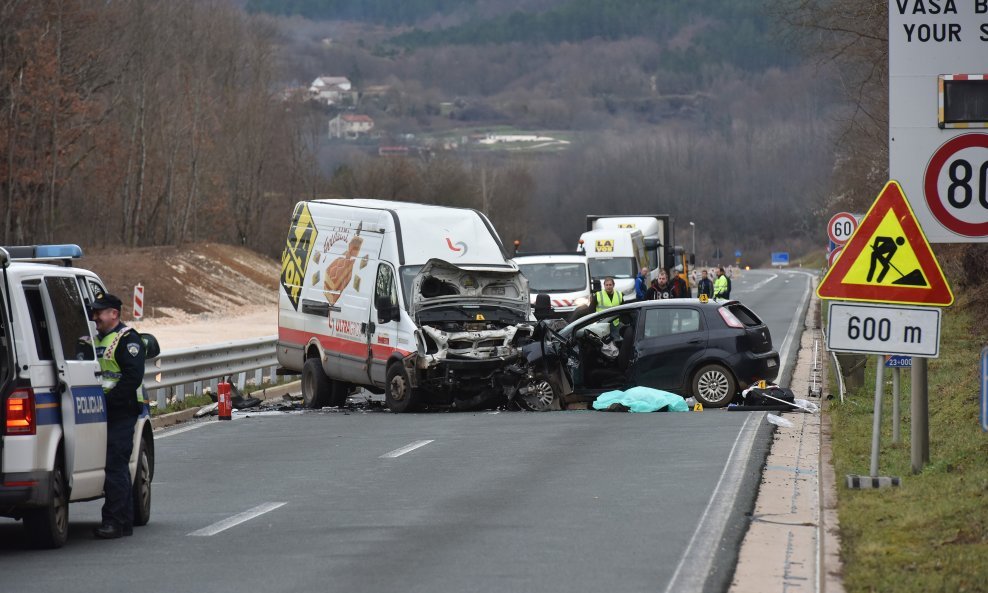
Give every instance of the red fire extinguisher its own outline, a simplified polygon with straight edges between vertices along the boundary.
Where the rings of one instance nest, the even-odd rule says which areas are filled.
[[[218,414],[219,420],[232,420],[232,408],[231,385],[227,382],[220,382],[218,385]]]

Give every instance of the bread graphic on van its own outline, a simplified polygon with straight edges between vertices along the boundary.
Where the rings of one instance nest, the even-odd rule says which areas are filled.
[[[351,239],[344,254],[331,262],[326,269],[323,288],[327,300],[330,305],[335,305],[342,295],[342,293],[350,283],[353,276],[353,269],[356,255],[359,253],[363,240],[358,234]]]

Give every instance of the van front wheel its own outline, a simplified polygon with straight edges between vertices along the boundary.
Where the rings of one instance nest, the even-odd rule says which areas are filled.
[[[413,411],[418,406],[421,394],[420,390],[412,387],[406,370],[400,361],[391,364],[388,368],[386,378],[386,401],[390,410],[395,413],[404,413]]]

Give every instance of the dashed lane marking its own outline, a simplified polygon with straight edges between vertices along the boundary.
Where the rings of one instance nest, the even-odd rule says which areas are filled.
[[[257,506],[253,508],[215,523],[206,527],[187,534],[189,536],[211,536],[236,526],[287,504],[286,502],[269,502]]]
[[[403,447],[391,451],[380,456],[379,458],[396,458],[407,453],[424,446],[435,441],[433,440],[423,440],[421,441],[417,441]]]

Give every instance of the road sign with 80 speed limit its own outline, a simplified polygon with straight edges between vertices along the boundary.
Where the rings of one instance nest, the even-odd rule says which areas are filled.
[[[933,307],[906,307],[857,303],[832,302],[829,311],[829,324],[827,338],[827,348],[832,351],[883,354],[896,354],[935,358],[939,357],[939,342],[941,310]]]
[[[846,212],[841,212],[834,215],[830,220],[828,224],[828,234],[830,239],[838,245],[842,245],[847,242],[857,227],[857,220],[855,216]]]
[[[924,180],[925,199],[933,215],[944,227],[957,234],[969,237],[988,237],[988,134],[980,133],[958,135],[940,146],[931,158],[926,170]]]

